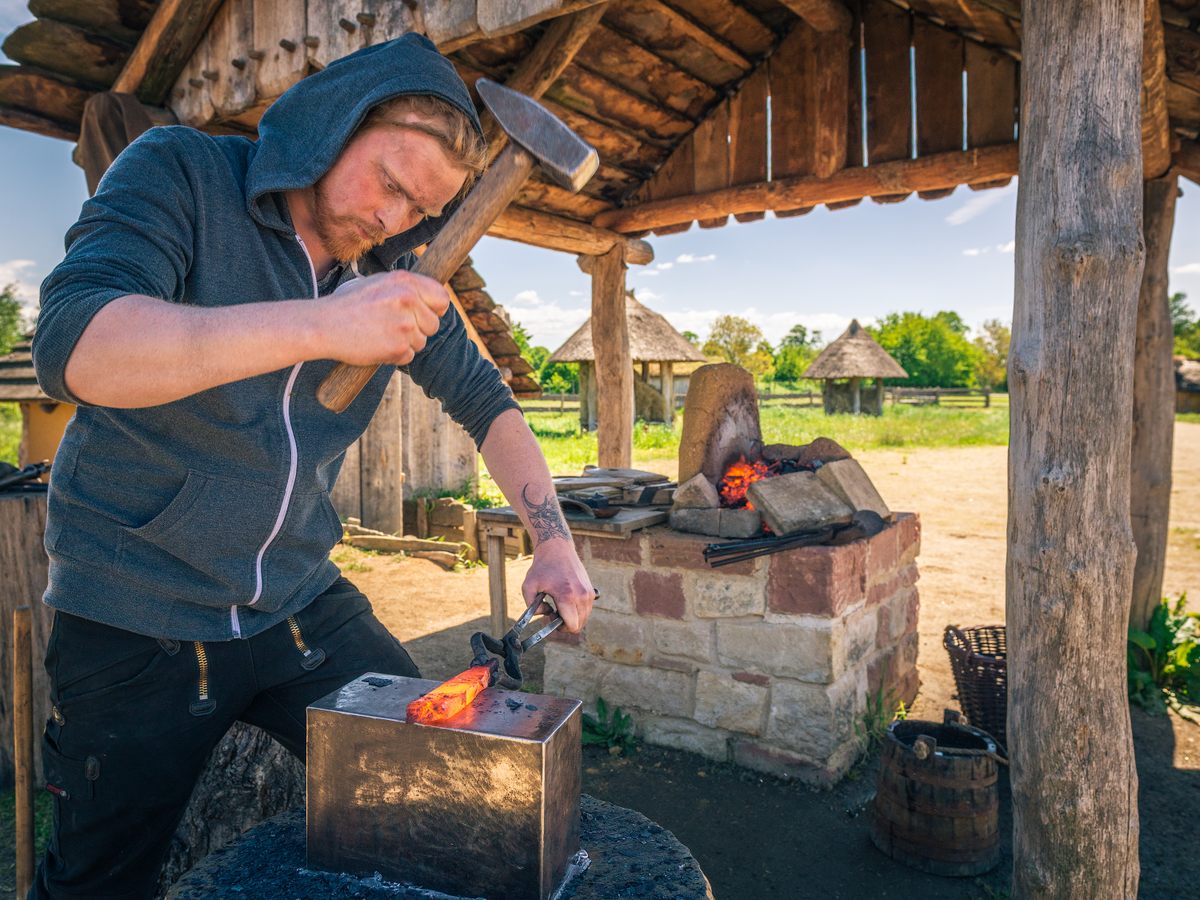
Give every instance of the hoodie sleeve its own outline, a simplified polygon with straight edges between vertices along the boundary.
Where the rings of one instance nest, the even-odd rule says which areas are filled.
[[[79,219],[66,234],[66,256],[41,284],[39,317],[32,344],[33,361],[39,385],[52,398],[81,405],[65,384],[65,368],[78,340],[96,313],[112,300],[135,293],[172,301],[181,300],[185,278],[192,260],[196,205],[192,184],[183,165],[182,128],[169,127],[148,130],[121,153],[100,181],[96,194],[84,203]]]
[[[451,304],[446,313],[441,317],[439,329],[407,367],[401,367],[428,396],[441,402],[443,410],[467,431],[478,447],[482,445],[492,422],[505,410],[520,408],[496,366],[484,358],[470,338],[455,306]]]

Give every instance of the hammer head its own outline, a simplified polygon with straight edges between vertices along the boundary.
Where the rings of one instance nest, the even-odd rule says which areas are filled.
[[[556,117],[533,99],[486,78],[480,78],[475,82],[479,95],[500,126],[510,138],[530,153],[554,182],[573,192],[579,191],[597,171],[599,161],[597,151],[581,139]]]

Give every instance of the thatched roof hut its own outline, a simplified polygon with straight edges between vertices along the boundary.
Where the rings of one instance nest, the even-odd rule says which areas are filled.
[[[635,415],[647,421],[673,422],[675,399],[673,364],[677,362],[707,362],[706,357],[667,322],[664,317],[640,303],[632,290],[626,292],[625,302],[631,362],[641,363],[641,378],[634,383]],[[548,362],[580,364],[580,417],[582,426],[589,430],[595,427],[597,416],[597,390],[594,369],[595,356],[590,316],[549,358]],[[659,391],[650,386],[649,363],[657,363],[660,375]]]
[[[882,414],[883,378],[907,378],[908,374],[862,327],[855,318],[843,334],[823,350],[805,372],[804,378],[824,379],[823,394],[826,413],[843,412],[867,412],[877,415]],[[861,387],[862,379],[876,378],[875,391],[864,405]]]
[[[1176,388],[1176,412],[1200,412],[1200,361],[1178,356],[1174,358],[1174,368]]]

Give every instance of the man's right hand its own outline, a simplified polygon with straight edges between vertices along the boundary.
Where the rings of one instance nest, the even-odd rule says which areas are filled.
[[[329,297],[322,299],[322,318],[327,324],[320,330],[329,352],[326,357],[354,365],[406,365],[425,347],[427,340],[438,331],[440,318],[450,306],[449,295],[443,286],[429,277],[405,271],[395,271],[361,277],[345,284]]]

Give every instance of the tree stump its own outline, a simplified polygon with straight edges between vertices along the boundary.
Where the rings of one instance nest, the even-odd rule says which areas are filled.
[[[1142,4],[1112,0],[1075,0],[1065,3],[1023,2],[1020,169],[1017,211],[1015,302],[1009,370],[1011,401],[1007,582],[1009,697],[1008,727],[1014,819],[1014,898],[1136,897],[1139,877],[1137,792],[1125,672],[1126,636],[1135,561],[1129,512],[1134,339],[1142,257],[1142,171],[1139,95],[1141,83]]]

